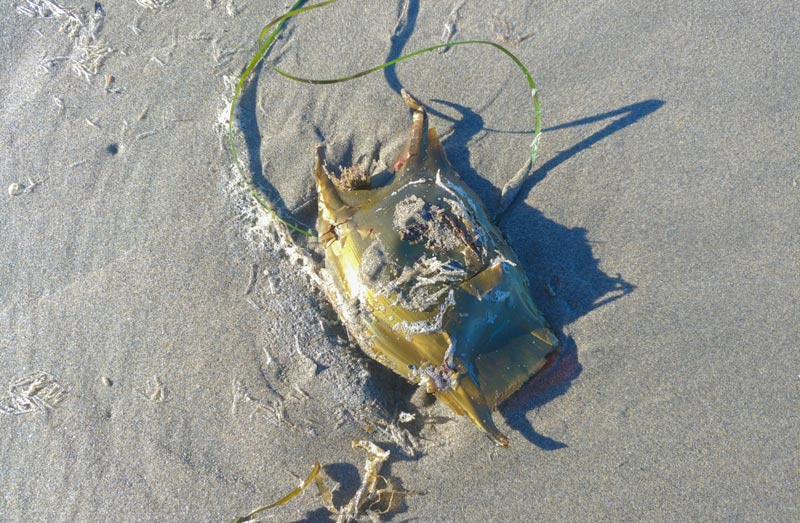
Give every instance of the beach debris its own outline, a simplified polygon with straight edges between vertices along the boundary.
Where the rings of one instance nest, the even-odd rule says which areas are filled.
[[[53,95],[52,99],[58,110],[59,114],[63,114],[65,110],[65,104],[63,99],[59,97]]]
[[[392,442],[405,455],[411,457],[415,457],[421,447],[419,439],[415,436],[408,429],[398,426],[398,420],[387,421],[380,419],[373,419],[373,423],[371,427],[374,433]]]
[[[66,32],[70,33],[76,30],[84,24],[81,18],[76,11],[70,8],[66,8],[54,1],[48,0],[25,0],[25,3],[15,6],[18,13],[37,18],[55,18],[64,22],[61,32]]]
[[[21,414],[43,412],[51,410],[66,398],[68,391],[49,373],[42,371],[36,371],[26,376],[12,379],[6,393],[0,401],[0,412],[7,414]]]
[[[237,14],[237,10],[234,4],[234,0],[227,0],[226,3],[226,7],[225,5],[226,12],[229,17],[233,17]]]
[[[294,383],[290,392],[290,396],[294,396],[296,399],[305,400],[310,399],[310,395],[305,391],[296,383]]]
[[[232,384],[232,397],[231,415],[235,415],[238,409],[238,406],[242,403],[257,403],[255,399],[251,396],[242,382],[237,379],[233,379]]]
[[[273,363],[274,359],[272,356],[264,346],[262,350],[265,356],[264,365],[265,367],[270,365]]]
[[[217,133],[220,138],[220,147],[224,149],[225,145],[224,141],[227,137],[228,128],[230,123],[230,119],[233,94],[237,87],[237,77],[230,75],[222,75],[222,81],[224,93],[222,96],[223,107],[218,111],[216,121],[211,128]]]
[[[24,191],[24,186],[17,182],[13,182],[8,186],[7,190],[9,195],[12,196],[17,196],[23,193]]]
[[[400,452],[410,457],[415,457],[422,446],[420,439],[407,428],[399,425],[408,425],[416,418],[416,414],[401,412],[393,415],[387,414],[382,407],[374,402],[370,402],[354,412],[348,409],[339,409],[336,413],[337,427],[349,421],[362,427],[364,431],[374,438],[390,442],[395,445]]]
[[[446,22],[445,21],[443,33],[440,39],[445,43],[449,43],[455,35],[457,31],[457,27],[456,24],[460,17],[460,13],[459,12],[465,1],[463,0],[455,6],[451,11]],[[443,47],[437,50],[441,54],[448,52],[451,47]]]
[[[108,387],[112,387],[113,385],[113,380],[107,376],[101,376],[101,381],[104,386]]]
[[[364,449],[368,454],[365,464],[361,483],[352,499],[345,505],[337,510],[333,504],[332,495],[321,478],[317,482],[317,487],[325,505],[331,512],[338,515],[337,523],[350,523],[358,521],[359,515],[363,513],[371,517],[388,513],[395,507],[395,497],[408,493],[394,489],[389,480],[380,474],[380,470],[389,457],[390,452],[381,448],[371,441],[357,440],[352,443],[353,449]]]
[[[214,67],[220,68],[230,62],[235,55],[240,50],[238,47],[229,49],[220,48],[218,39],[215,38],[211,40],[211,56],[214,62]]]
[[[141,140],[149,137],[154,135],[158,133],[158,129],[154,129],[152,130],[147,131],[140,133],[139,133],[135,136],[136,140]]]
[[[52,0],[25,0],[24,4],[17,5],[16,9],[18,13],[34,18],[53,19],[60,22],[59,32],[65,34],[72,40],[72,52],[68,55],[45,58],[40,62],[41,67],[48,71],[57,64],[62,62],[69,63],[73,71],[91,84],[93,78],[104,64],[106,59],[114,50],[106,41],[99,36],[104,22],[105,14],[102,9],[94,9],[88,16],[83,10],[65,7]]]
[[[318,199],[317,235],[279,203],[271,201],[247,174],[238,151],[234,129],[238,99],[260,62],[285,78],[309,84],[333,84],[361,77],[424,53],[462,45],[489,45],[510,58],[524,75],[530,89],[534,120],[534,135],[526,164],[503,189],[500,210],[507,209],[533,171],[541,135],[541,109],[535,82],[522,61],[500,44],[486,40],[450,41],[408,53],[383,64],[335,79],[303,78],[281,69],[274,63],[264,60],[290,17],[335,3],[329,0],[306,6],[299,0],[285,14],[266,25],[260,33],[258,50],[237,78],[222,77],[232,96],[223,96],[225,107],[214,127],[227,142],[232,160],[230,190],[246,198],[239,201],[254,241],[267,240],[310,278],[311,283],[327,295],[348,333],[370,357],[438,397],[456,413],[467,416],[501,446],[509,442],[493,423],[491,412],[559,353],[559,342],[531,298],[526,277],[508,243],[475,194],[462,182],[449,163],[435,131],[427,129],[427,115],[419,102],[404,91],[402,96],[413,112],[414,125],[406,147],[392,167],[375,161],[338,169],[335,175],[326,168],[324,147],[318,147],[315,171]],[[397,20],[389,40],[403,38],[409,26],[410,1],[398,1]],[[324,249],[325,268],[320,268],[318,244],[297,242],[296,235],[317,239]]]
[[[146,395],[150,401],[154,403],[163,403],[166,399],[167,395],[167,391],[166,387],[162,384],[157,376],[152,379],[154,379],[154,386],[153,391]]]
[[[109,74],[110,75],[106,75],[105,87],[104,88],[105,92],[115,94],[120,94],[124,92],[124,89],[119,87],[115,87],[114,84],[116,80],[114,76]]]
[[[548,281],[546,285],[546,291],[550,297],[556,297],[557,291],[560,281],[557,275],[553,275]]]
[[[231,523],[246,523],[254,521],[253,518],[259,513],[284,505],[300,494],[304,492],[307,487],[317,478],[321,469],[321,466],[319,462],[315,462],[311,471],[307,478],[294,489],[277,501],[265,506],[260,507],[244,516],[238,517],[231,521]]]
[[[390,456],[390,452],[381,448],[371,441],[357,440],[352,442],[352,448],[365,450],[367,454],[360,485],[352,498],[344,505],[338,508],[334,504],[332,489],[327,486],[321,474],[322,467],[319,462],[315,462],[309,475],[297,487],[277,501],[257,509],[244,516],[235,519],[230,523],[249,523],[259,513],[284,505],[302,493],[314,482],[322,501],[323,506],[333,514],[337,515],[337,523],[356,523],[362,515],[369,517],[371,521],[380,521],[380,516],[387,514],[398,507],[400,497],[414,493],[396,489],[388,478],[380,474],[382,467]]]
[[[166,6],[170,4],[172,0],[136,0],[136,3],[141,7],[151,10],[157,10]]]
[[[8,185],[7,190],[8,194],[13,197],[21,195],[27,193],[32,193],[37,187],[43,183],[45,179],[38,180],[34,180],[29,177],[27,179],[27,185],[19,182],[13,182]]]
[[[252,421],[258,417],[271,421],[274,425],[278,426],[285,424],[293,429],[308,432],[309,425],[305,425],[301,422],[295,423],[288,420],[286,414],[286,400],[283,394],[275,390],[265,379],[265,384],[267,391],[275,399],[271,400],[260,400],[251,395],[244,383],[235,378],[232,383],[232,396],[231,415],[236,415],[241,405],[248,405],[250,411],[247,418]]]
[[[398,4],[397,15],[397,20],[390,36],[390,41],[394,42],[396,39],[401,38],[408,28],[410,0],[403,0]]]
[[[434,129],[428,129],[427,115],[421,103],[403,89],[402,97],[414,115],[408,142],[388,172],[379,172],[354,187],[342,181],[346,168],[338,175],[327,168],[324,145],[318,147],[314,173],[318,194],[318,231],[325,253],[325,265],[333,283],[325,291],[351,336],[370,357],[436,396],[458,414],[467,416],[499,445],[508,446],[508,439],[495,425],[490,412],[536,374],[559,349],[559,342],[532,299],[526,276],[501,231],[495,226],[479,198],[463,183],[450,164]]]
[[[303,351],[300,341],[299,336],[295,335],[294,339],[295,343],[295,350],[299,359],[298,363],[305,369],[305,373],[308,377],[309,380],[318,373],[320,369],[320,365],[314,358]]]
[[[128,25],[128,28],[137,36],[143,33],[143,31],[139,25],[139,21],[138,16],[135,16],[131,24]]]
[[[533,34],[521,35],[514,33],[514,27],[506,18],[498,15],[494,15],[492,21],[492,26],[494,34],[496,40],[503,44],[511,46],[517,45],[530,38]]]
[[[415,420],[416,418],[416,414],[405,412],[400,412],[398,416],[398,421],[403,424],[409,423]]]
[[[258,265],[254,263],[255,264],[251,264],[251,271],[247,286],[243,294],[245,296],[251,293],[256,283],[258,277],[259,271]]]

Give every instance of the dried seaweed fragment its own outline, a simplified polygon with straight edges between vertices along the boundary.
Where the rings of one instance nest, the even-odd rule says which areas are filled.
[[[7,414],[20,414],[42,412],[50,410],[65,399],[68,391],[58,383],[54,377],[48,373],[41,371],[37,371],[24,377],[13,379],[9,385],[7,394],[0,401],[0,412]]]
[[[374,521],[378,520],[380,515],[386,514],[397,508],[399,496],[411,494],[411,492],[396,489],[388,479],[380,474],[381,468],[390,456],[390,452],[381,448],[371,441],[358,440],[352,442],[353,448],[364,449],[368,453],[364,468],[364,473],[360,486],[349,502],[340,508],[336,507],[333,500],[333,492],[325,483],[320,473],[321,467],[320,462],[315,462],[311,472],[303,482],[290,492],[277,501],[265,506],[260,507],[246,515],[235,518],[231,523],[247,523],[252,521],[257,514],[284,505],[303,492],[314,482],[318,490],[324,507],[337,516],[337,523],[353,523],[358,521],[361,515],[367,515]]]
[[[361,484],[353,497],[347,504],[338,509],[334,506],[332,493],[320,476],[316,477],[316,484],[325,507],[334,514],[338,514],[337,523],[352,523],[357,522],[362,514],[369,516],[374,521],[379,520],[379,516],[389,513],[397,507],[397,497],[410,494],[410,492],[395,489],[389,479],[381,475],[380,471],[383,465],[389,459],[390,452],[381,448],[371,441],[357,440],[352,443],[353,447],[365,450],[368,455],[364,467],[364,473]]]
[[[286,495],[277,501],[265,506],[258,508],[246,515],[234,519],[231,523],[246,523],[253,520],[254,516],[261,512],[284,505],[303,492],[317,477],[321,468],[320,462],[315,462],[311,472],[303,482]]]
[[[370,187],[370,179],[369,168],[363,164],[358,164],[351,166],[342,168],[340,177],[335,180],[338,188],[342,190],[353,190],[366,189]]]

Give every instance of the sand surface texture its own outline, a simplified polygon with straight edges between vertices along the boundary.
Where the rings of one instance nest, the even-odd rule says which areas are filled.
[[[233,170],[223,137],[232,82],[253,54],[261,27],[288,7],[284,2],[244,0],[97,2],[82,0],[0,0],[0,458],[0,521],[225,522],[284,495],[320,461],[339,507],[355,494],[366,453],[350,446],[353,439],[371,440],[392,453],[382,472],[398,490],[412,491],[385,519],[396,522],[627,521],[796,521],[798,517],[798,405],[800,321],[800,109],[800,11],[792,0],[727,2],[543,1],[342,1],[296,18],[277,42],[270,58],[297,75],[324,78],[348,74],[450,37],[502,41],[529,66],[541,90],[545,130],[536,171],[500,224],[525,267],[534,296],[565,346],[560,364],[516,393],[494,416],[512,446],[498,449],[469,422],[441,406],[410,401],[415,389],[358,352],[298,260],[293,261]],[[331,86],[300,85],[264,69],[243,94],[238,137],[246,167],[275,205],[313,223],[315,193],[311,173],[314,146],[324,140],[334,162],[347,163],[377,149],[388,163],[404,139],[411,118],[398,93],[405,87],[427,105],[452,163],[492,210],[498,206],[500,186],[524,163],[534,121],[526,82],[510,60],[494,49],[465,46],[423,56],[353,82]],[[313,489],[272,513],[270,521],[336,522]],[[417,416],[402,424],[401,411]]]

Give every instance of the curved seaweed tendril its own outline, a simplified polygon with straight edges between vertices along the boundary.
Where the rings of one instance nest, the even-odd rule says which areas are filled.
[[[502,201],[496,217],[497,220],[510,205],[529,174],[537,156],[541,134],[541,114],[539,97],[535,83],[529,71],[520,59],[502,45],[486,40],[464,40],[431,46],[406,54],[382,64],[353,74],[331,79],[311,79],[297,76],[282,70],[269,61],[264,63],[282,77],[303,83],[322,85],[340,83],[361,77],[424,53],[462,45],[487,45],[497,49],[509,57],[524,74],[530,88],[534,112],[534,136],[530,148],[530,155],[522,169],[503,187]],[[302,228],[280,217],[271,203],[259,192],[251,178],[246,176],[238,156],[238,151],[235,145],[233,123],[239,97],[252,72],[268,53],[277,37],[283,29],[289,19],[299,14],[335,3],[338,0],[328,0],[301,8],[305,0],[298,0],[293,4],[288,12],[272,21],[261,30],[259,37],[259,49],[251,59],[239,78],[231,103],[228,125],[228,134],[231,156],[250,193],[262,208],[291,230],[307,237],[314,237],[314,232]]]
[[[321,469],[321,466],[319,462],[315,462],[311,471],[307,478],[298,486],[286,495],[277,501],[268,505],[256,509],[245,516],[238,517],[230,523],[244,523],[252,521],[254,516],[261,512],[280,506],[284,505],[303,492],[318,476]]]

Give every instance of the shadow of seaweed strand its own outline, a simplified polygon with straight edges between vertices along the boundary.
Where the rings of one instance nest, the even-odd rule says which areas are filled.
[[[590,148],[603,139],[635,123],[653,113],[665,104],[664,100],[651,99],[626,106],[615,110],[544,129],[543,132],[549,132],[561,129],[585,125],[622,115],[619,119],[615,120],[605,127],[558,154],[546,162],[534,172],[533,176],[525,184],[517,197],[517,202],[524,201],[532,187],[544,179],[551,170],[586,149]]]
[[[545,162],[523,187],[516,201],[500,222],[513,216],[513,221],[521,226],[507,233],[516,252],[527,271],[535,297],[541,302],[552,325],[559,330],[591,311],[626,295],[634,290],[635,286],[625,281],[620,275],[610,276],[600,269],[598,260],[594,256],[586,229],[565,227],[545,217],[542,212],[525,204],[524,199],[535,183],[544,179],[551,170],[607,137],[637,122],[660,108],[666,102],[659,100],[647,100],[615,110],[552,127],[545,131],[549,131],[588,124],[623,115],[618,119]]]
[[[391,47],[385,61],[387,62],[400,57],[405,46],[414,31],[419,11],[419,0],[398,0],[398,21],[393,33],[390,38]],[[399,95],[402,88],[402,85],[396,73],[396,65],[392,65],[382,70],[388,86]]]
[[[262,67],[261,62],[252,72],[250,83],[244,89],[241,94],[236,115],[238,120],[238,124],[246,146],[247,152],[249,173],[251,173],[253,183],[273,205],[280,216],[288,216],[289,212],[280,193],[272,183],[265,177],[261,160],[262,131],[258,127],[257,110],[258,84],[261,77]]]
[[[451,164],[465,182],[483,199],[485,204],[495,201],[499,201],[500,190],[485,178],[481,177],[471,164],[468,145],[474,137],[484,129],[484,121],[478,112],[460,104],[439,99],[432,99],[431,102],[449,107],[457,111],[459,117],[455,119],[446,117],[453,122],[451,130],[442,142]],[[492,205],[485,205],[491,211]],[[439,114],[431,110],[430,114]]]

